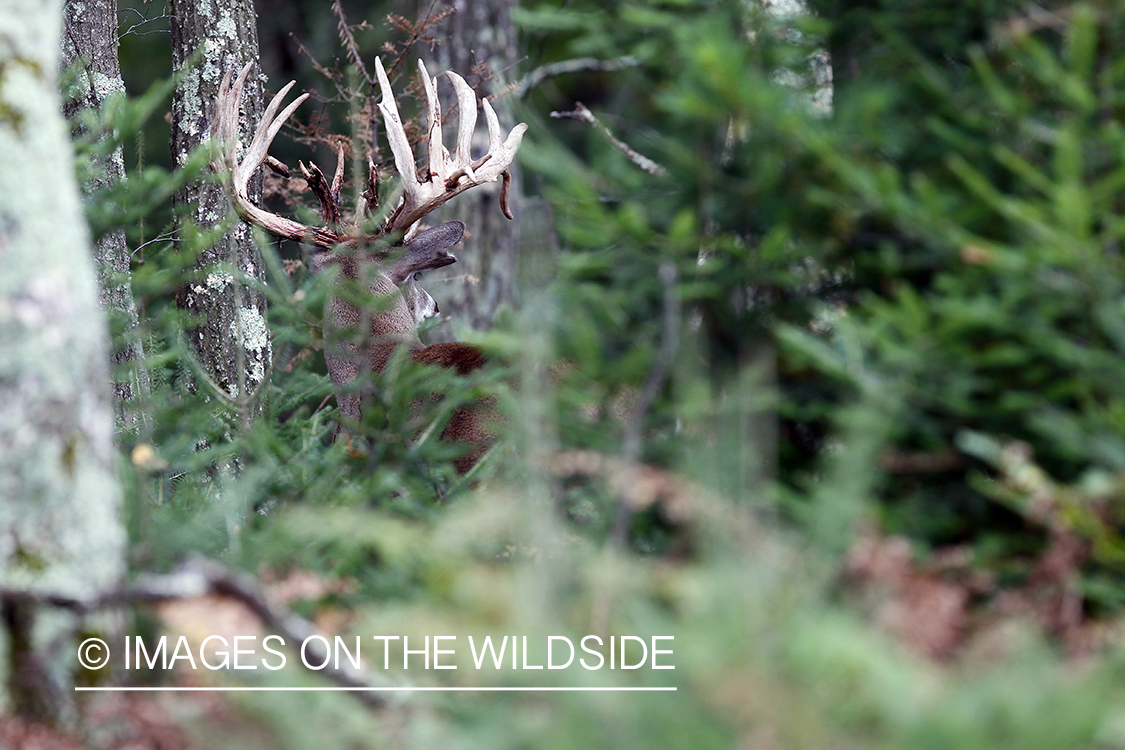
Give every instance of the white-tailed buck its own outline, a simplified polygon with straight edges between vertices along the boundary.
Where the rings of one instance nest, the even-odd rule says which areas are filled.
[[[452,154],[443,146],[441,115],[435,81],[418,61],[426,97],[427,164],[421,179],[382,63],[377,57],[375,67],[382,94],[379,106],[403,192],[400,201],[371,234],[360,229],[378,203],[376,166],[369,160],[367,184],[351,226],[342,224],[339,200],[344,168],[343,147],[339,149],[335,176],[330,184],[315,165],[298,164],[319,202],[324,227],[311,227],[263,209],[248,199],[248,183],[262,163],[288,176],[288,168],[268,155],[269,146],[288,118],[309,95],[301,95],[278,114],[279,107],[294,83],[284,86],[268,105],[252,140],[239,160],[237,138],[241,93],[252,65],[247,65],[232,82],[229,70],[222,81],[211,128],[212,168],[226,179],[236,211],[242,218],[272,234],[312,246],[308,266],[315,273],[336,265],[338,291],[327,302],[323,327],[327,366],[342,417],[358,424],[362,417],[362,394],[352,386],[363,371],[380,372],[398,346],[410,346],[413,360],[452,368],[465,375],[485,361],[478,348],[460,343],[423,346],[417,334],[418,323],[438,312],[434,300],[418,283],[419,274],[457,262],[448,249],[461,240],[465,224],[451,221],[418,233],[418,224],[424,216],[457,195],[476,186],[502,178],[500,201],[502,211],[511,220],[508,204],[509,169],[527,126],[521,122],[502,140],[497,118],[487,98],[482,101],[489,133],[489,152],[474,161],[469,152],[477,117],[477,95],[459,75],[448,71],[459,104],[459,126],[456,147]],[[470,453],[456,462],[459,471],[466,472],[479,458],[492,438],[481,414],[468,406],[455,411],[442,437],[474,444]],[[370,305],[359,305],[345,286],[358,283],[374,297]],[[392,244],[401,232],[402,247]]]

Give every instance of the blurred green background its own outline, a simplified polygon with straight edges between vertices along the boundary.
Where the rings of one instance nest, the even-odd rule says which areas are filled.
[[[676,693],[420,694],[371,712],[346,694],[235,694],[217,704],[186,696],[158,704],[198,747],[1105,748],[1125,746],[1119,630],[1125,595],[1125,280],[1122,251],[1125,168],[1125,9],[1113,2],[1049,5],[1020,2],[811,2],[809,13],[785,19],[743,2],[526,2],[513,10],[522,57],[508,82],[558,62],[590,57],[620,65],[550,76],[497,102],[530,126],[519,155],[524,184],[519,305],[477,341],[493,355],[491,367],[468,382],[399,362],[374,381],[382,408],[364,422],[373,448],[360,455],[332,442],[334,403],[317,344],[326,286],[290,264],[300,249],[264,242],[275,362],[262,415],[242,425],[206,394],[187,388],[175,288],[190,259],[158,240],[134,256],[133,277],[155,373],[151,429],[121,435],[134,571],[164,571],[195,552],[252,572],[272,587],[304,577],[317,583],[286,601],[328,632],[505,635],[675,635],[675,670],[656,672],[415,672],[395,678],[436,685],[675,685]],[[271,91],[291,79],[326,98],[336,93],[312,59],[354,81],[329,2],[259,4],[262,65]],[[452,472],[450,446],[415,437],[454,405],[484,394],[499,394],[506,438],[469,482]],[[146,120],[138,100],[119,113],[131,186],[97,206],[96,229],[120,224],[131,193],[170,180],[165,99]],[[122,73],[134,97],[168,79],[166,11],[155,0],[121,4]],[[384,20],[404,8],[343,3],[365,60],[405,38]],[[573,110],[579,100],[620,140],[662,167],[642,171],[596,127],[549,113]],[[131,248],[154,240],[171,222],[171,207],[155,201],[142,221],[126,220]],[[299,116],[325,115],[336,132],[348,134],[347,104],[316,102]],[[182,621],[139,610],[136,631],[155,636]],[[331,163],[281,134],[274,155]],[[288,668],[262,685],[316,680]],[[415,408],[438,381],[447,400]],[[830,90],[815,78],[828,56],[834,76]]]

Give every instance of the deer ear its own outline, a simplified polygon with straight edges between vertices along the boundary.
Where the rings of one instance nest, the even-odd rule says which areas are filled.
[[[409,242],[413,252],[423,252],[446,249],[460,242],[464,235],[466,225],[460,221],[449,221],[436,226],[419,233]]]

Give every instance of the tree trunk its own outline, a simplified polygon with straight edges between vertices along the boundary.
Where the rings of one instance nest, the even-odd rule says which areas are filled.
[[[522,180],[518,164],[514,163],[510,170],[513,179],[510,205],[516,220],[508,221],[498,207],[500,183],[481,186],[455,199],[431,217],[430,224],[457,219],[468,226],[464,250],[458,253],[459,262],[447,269],[427,275],[425,285],[439,305],[443,318],[453,323],[434,332],[432,339],[454,340],[456,331],[482,331],[491,328],[499,311],[515,304]],[[492,96],[503,92],[505,85],[518,78],[514,69],[517,59],[517,37],[511,15],[517,0],[444,0],[436,6],[427,1],[417,4],[419,21],[428,10],[437,13],[445,6],[454,5],[458,12],[428,32],[441,41],[435,52],[425,56],[430,72],[452,70],[462,75],[480,96]],[[493,102],[504,134],[516,124],[507,100],[500,99]],[[486,147],[482,113],[473,153],[482,154]],[[452,101],[452,90],[443,75],[438,80],[443,101]]]
[[[834,95],[833,72],[830,55],[824,47],[815,50],[809,57],[807,71],[783,69],[778,71],[779,79],[787,85],[794,86],[807,92],[807,100],[811,110],[821,116],[828,117],[833,114],[833,99]],[[806,0],[760,0],[761,6],[766,13],[782,21],[787,21],[810,14],[810,10]],[[790,29],[788,38],[795,41],[805,41],[800,31],[794,27]]]
[[[0,467],[0,590],[0,633],[5,706],[25,717],[56,722],[65,718],[72,699],[75,619],[56,612],[40,613],[26,600],[10,595],[14,589],[76,597],[94,596],[118,585],[125,569],[125,536],[120,517],[120,494],[113,470],[112,416],[105,317],[98,309],[96,277],[55,76],[59,59],[62,0],[0,0]]]
[[[62,43],[62,67],[69,68],[81,62],[83,68],[73,87],[64,98],[64,115],[72,120],[84,110],[99,110],[109,95],[125,92],[119,66],[117,32],[117,0],[69,0],[64,11],[65,24]],[[93,250],[99,285],[99,303],[102,308],[120,316],[124,322],[124,336],[112,346],[114,364],[133,364],[129,377],[114,382],[118,421],[128,426],[136,426],[139,414],[130,403],[150,393],[150,378],[144,363],[144,351],[139,329],[138,314],[129,279],[130,259],[124,230],[119,230],[105,235],[94,243]],[[118,148],[113,154],[93,166],[101,176],[82,186],[84,200],[96,199],[97,192],[125,177],[122,150]]]
[[[250,227],[239,220],[230,231],[200,254],[197,277],[182,289],[178,301],[181,307],[204,320],[188,333],[204,374],[235,407],[244,421],[260,409],[261,390],[270,369],[272,349],[265,317],[265,297],[244,285],[231,271],[264,280],[262,260]],[[172,116],[172,150],[174,163],[180,166],[207,137],[215,99],[225,70],[238,70],[247,63],[258,59],[256,16],[251,0],[171,0],[173,65],[182,76],[174,92]],[[233,210],[221,184],[196,182],[178,194],[175,203],[181,211],[205,231],[227,220]],[[259,70],[250,75],[243,96],[243,117],[239,138],[248,145],[262,113],[262,89]],[[251,198],[261,200],[261,176],[251,184]]]

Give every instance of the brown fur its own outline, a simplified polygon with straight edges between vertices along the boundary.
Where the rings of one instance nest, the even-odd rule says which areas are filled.
[[[472,450],[454,461],[454,467],[463,475],[473,468],[495,441],[497,436],[490,428],[498,419],[493,398],[479,400],[474,404],[460,407],[455,410],[441,436],[443,440],[468,443],[473,446]],[[486,358],[479,348],[462,342],[436,344],[415,350],[411,355],[415,362],[442,366],[455,369],[462,377],[485,365]]]
[[[417,282],[416,276],[424,271],[449,265],[457,259],[446,250],[461,239],[464,229],[462,222],[449,222],[421,233],[408,244],[402,257],[382,267],[371,263],[357,263],[353,257],[321,253],[313,258],[311,266],[314,273],[333,263],[340,265],[338,285],[361,280],[361,271],[372,277],[366,288],[379,305],[374,311],[360,308],[340,296],[332,296],[327,303],[324,320],[325,356],[330,378],[336,388],[339,411],[345,423],[362,421],[362,393],[346,390],[363,371],[382,372],[398,347],[404,345],[413,348],[412,359],[416,362],[450,367],[463,376],[484,365],[486,357],[474,346],[458,343],[423,346],[417,334],[417,325],[438,311],[432,298]],[[465,473],[475,465],[496,437],[486,426],[493,411],[487,403],[457,408],[442,434],[442,439],[469,443],[477,447],[454,463],[460,473]],[[341,331],[369,331],[364,341],[338,339]]]

